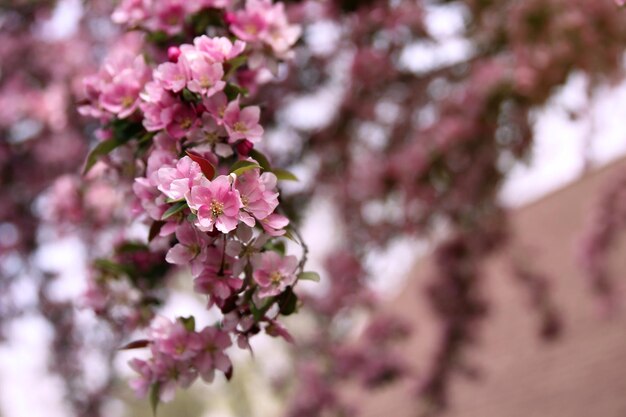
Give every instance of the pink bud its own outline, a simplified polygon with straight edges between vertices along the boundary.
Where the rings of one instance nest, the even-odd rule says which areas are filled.
[[[181,53],[180,49],[176,46],[170,46],[168,49],[167,53],[168,55],[168,59],[170,62],[177,63],[180,55]]]
[[[253,143],[246,139],[243,139],[236,144],[236,149],[238,153],[242,156],[248,156],[250,152],[253,148],[254,147]]]

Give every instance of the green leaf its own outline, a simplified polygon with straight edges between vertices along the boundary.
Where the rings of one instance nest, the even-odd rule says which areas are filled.
[[[320,277],[318,273],[311,271],[307,271],[300,273],[298,276],[298,280],[304,280],[309,281],[320,282]]]
[[[285,233],[282,236],[290,240],[299,245],[301,245],[301,243],[299,241],[293,234],[289,229],[285,229]]]
[[[272,171],[270,162],[269,161],[267,157],[262,153],[257,150],[253,149],[249,152],[249,156],[251,157],[258,162],[261,167],[266,171]]]
[[[91,151],[87,157],[83,174],[85,174],[93,167],[100,157],[107,155],[112,151],[118,147],[125,144],[135,137],[139,134],[145,131],[141,123],[131,122],[124,120],[113,120],[108,126],[112,131],[112,138],[101,142]]]
[[[123,140],[114,137],[99,143],[89,154],[87,158],[85,166],[83,171],[83,175],[88,173],[91,168],[96,164],[100,157],[107,155],[113,150],[129,141],[130,137]]]
[[[115,254],[126,254],[131,253],[144,252],[148,250],[148,247],[144,243],[135,241],[124,241],[124,242],[115,247]]]
[[[123,275],[132,275],[132,271],[126,266],[115,262],[108,259],[101,258],[94,261],[94,266],[98,269],[104,272],[107,272],[111,274],[116,276]]]
[[[158,31],[148,32],[147,38],[148,42],[157,44],[158,45],[162,45],[166,44],[169,38],[169,37],[166,32],[160,30]]]
[[[225,73],[224,79],[226,80],[230,79],[237,69],[246,63],[247,59],[247,56],[241,55],[237,57],[236,57],[228,62],[227,64],[229,67],[226,74]]]
[[[239,96],[241,95],[244,96],[248,94],[248,90],[235,84],[229,83],[228,82],[224,89],[224,93],[225,93],[229,101],[232,101],[234,100]]]
[[[250,310],[254,318],[257,322],[261,320],[263,315],[263,312],[257,308],[255,304],[251,300],[250,305]]]
[[[186,330],[190,332],[194,332],[195,330],[195,318],[194,316],[191,316],[187,317],[179,317],[178,320],[182,323]]]
[[[182,97],[184,101],[191,103],[197,104],[202,101],[202,99],[200,95],[193,92],[186,88],[185,87],[182,91]]]
[[[165,223],[166,222],[160,221],[154,221],[151,226],[149,231],[148,242],[150,242],[159,235],[161,229]]]
[[[162,216],[161,220],[165,220],[182,211],[186,208],[188,207],[186,201],[182,201],[172,205]]]
[[[282,169],[274,169],[272,172],[275,174],[278,179],[278,180],[295,181],[299,181],[299,180],[295,174],[294,174],[289,171]]]
[[[286,252],[285,243],[284,241],[280,240],[276,240],[268,242],[264,246],[265,250],[270,250],[278,253],[284,256]]]
[[[232,166],[229,173],[233,173],[239,176],[246,172],[247,171],[253,169],[259,169],[262,167],[256,163],[251,161],[242,160],[235,162]]]
[[[156,382],[151,385],[149,396],[149,399],[152,411],[153,416],[156,416],[157,412],[157,408],[159,404],[159,399],[160,383]]]

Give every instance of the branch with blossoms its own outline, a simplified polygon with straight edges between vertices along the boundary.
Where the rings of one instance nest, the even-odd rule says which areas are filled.
[[[235,339],[239,348],[250,348],[249,339],[260,332],[293,340],[278,318],[295,313],[299,300],[293,290],[299,280],[317,279],[316,273],[304,271],[307,250],[286,216],[280,213],[278,181],[296,179],[291,172],[274,168],[256,146],[262,141],[264,130],[259,122],[261,110],[251,99],[249,92],[258,88],[281,60],[288,59],[301,30],[288,23],[281,4],[265,0],[248,0],[243,10],[228,2],[201,1],[187,2],[159,2],[152,7],[135,1],[123,1],[113,16],[117,22],[149,33],[142,39],[113,51],[100,72],[86,80],[86,100],[79,111],[102,121],[101,141],[88,156],[85,171],[106,160],[110,168],[136,175],[132,187],[135,199],[133,218],[144,222],[150,230],[146,242],[125,241],[116,247],[113,258],[98,259],[93,266],[93,278],[85,301],[105,316],[114,307],[127,306],[116,319],[124,322],[126,332],[150,324],[146,339],[133,341],[124,348],[149,348],[151,355],[147,360],[135,359],[129,364],[140,376],[131,383],[139,395],[150,393],[152,405],[172,399],[176,387],[187,387],[199,377],[210,383],[218,371],[230,379],[234,369],[226,351]],[[213,325],[197,330],[194,317],[154,318],[155,307],[160,304],[159,293],[165,285],[163,277],[170,266],[190,266],[195,292],[207,297],[207,307],[221,311],[221,318]],[[292,239],[303,246],[301,258],[285,254],[285,239]],[[122,281],[128,291],[110,302]],[[186,35],[211,32],[194,37],[190,43],[180,42]]]

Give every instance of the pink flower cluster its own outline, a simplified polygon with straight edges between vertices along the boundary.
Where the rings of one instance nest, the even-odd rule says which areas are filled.
[[[79,112],[84,115],[99,118],[108,119],[115,117],[122,119],[129,117],[137,110],[140,102],[139,96],[150,76],[150,70],[142,55],[138,53],[140,44],[138,38],[128,35],[107,58],[98,74],[86,78],[84,82],[87,103],[79,108]]]
[[[173,322],[163,317],[157,317],[154,321],[148,335],[150,339],[148,343],[153,357],[147,360],[135,359],[130,361],[131,366],[140,376],[132,381],[131,385],[139,395],[146,395],[151,388],[156,387],[161,401],[168,401],[174,398],[175,389],[179,386],[186,389],[199,375],[205,382],[213,382],[216,370],[228,375],[233,371],[231,361],[224,351],[232,345],[231,339],[226,331],[217,327],[206,327],[200,331],[195,331],[193,322],[180,319]]]
[[[145,248],[165,251],[164,262],[172,266],[189,267],[196,292],[206,297],[208,307],[216,306],[224,315],[217,325],[196,333],[189,319],[153,321],[147,342],[137,344],[150,347],[151,357],[146,360],[132,360],[131,365],[140,375],[132,384],[140,395],[157,388],[161,401],[170,399],[176,386],[186,387],[198,377],[211,382],[217,369],[229,376],[233,366],[224,351],[236,339],[241,348],[249,347],[248,338],[261,331],[290,341],[291,337],[277,320],[278,316],[290,314],[295,310],[297,297],[292,290],[307,259],[285,254],[283,237],[291,237],[287,230],[290,220],[279,212],[278,178],[267,160],[255,147],[263,138],[260,107],[249,104],[246,90],[237,84],[239,73],[250,70],[250,56],[259,52],[254,45],[249,49],[245,41],[266,43],[272,47],[265,54],[276,60],[286,57],[299,32],[287,22],[282,5],[274,5],[269,1],[249,1],[243,11],[230,10],[222,17],[240,39],[232,40],[225,36],[196,36],[191,43],[168,47],[167,53],[146,59],[129,54],[108,59],[99,74],[86,80],[88,104],[82,108],[83,113],[106,120],[108,124],[102,131],[102,137],[117,146],[119,140],[131,142],[124,157],[141,170],[132,187],[135,196],[134,217],[150,226],[150,236]],[[227,2],[123,1],[115,15],[116,21],[176,35],[189,14],[206,8],[215,9],[232,6]],[[134,263],[101,262],[100,266],[108,275],[127,274],[132,282],[143,282],[132,274],[140,274]],[[254,37],[248,31],[245,40],[234,28],[242,29],[250,20],[259,31]],[[153,68],[145,62],[157,61]]]
[[[183,30],[186,18],[204,9],[222,9],[231,5],[232,0],[123,0],[115,11],[112,16],[113,21],[131,28],[143,28],[147,30],[155,32],[162,31],[169,35],[175,35]]]
[[[182,32],[189,21],[188,17],[201,12],[226,12],[225,23],[229,25],[230,32],[243,41],[254,43],[261,51],[265,45],[269,47],[276,58],[283,59],[290,57],[292,47],[300,36],[301,30],[298,25],[290,25],[282,3],[273,4],[271,0],[247,0],[244,9],[236,10],[237,2],[230,0],[123,0],[114,13],[113,21],[131,28],[142,28],[151,32],[162,32],[171,36]]]
[[[230,28],[231,32],[244,41],[254,43],[261,44],[269,46],[277,57],[287,57],[291,49],[301,34],[301,30],[299,26],[289,24],[282,3],[272,4],[271,0],[247,0],[245,9],[229,14],[228,19],[231,24]]]

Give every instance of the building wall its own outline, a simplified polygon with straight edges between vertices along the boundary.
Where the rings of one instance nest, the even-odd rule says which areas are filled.
[[[481,376],[477,382],[458,377],[452,388],[452,403],[447,417],[626,417],[626,306],[610,320],[601,318],[584,276],[574,257],[576,244],[587,221],[589,212],[604,184],[626,167],[626,161],[621,161],[586,176],[579,181],[532,204],[514,211],[511,218],[515,232],[510,251],[493,256],[485,268],[486,290],[491,301],[490,313],[480,330],[480,341],[470,354],[471,362],[477,365]],[[409,318],[416,326],[415,334],[403,349],[418,373],[432,353],[436,328],[421,290],[429,274],[430,266],[427,259],[418,265],[405,291],[386,308]],[[554,301],[562,316],[564,328],[561,337],[554,342],[545,342],[538,337],[538,319],[534,310],[530,308],[527,294],[511,274],[511,256],[548,277]],[[362,414],[366,417],[416,417],[418,406],[410,398],[412,386],[406,383],[383,389],[375,394],[359,394]],[[619,244],[610,263],[616,279],[626,278],[626,245]]]

